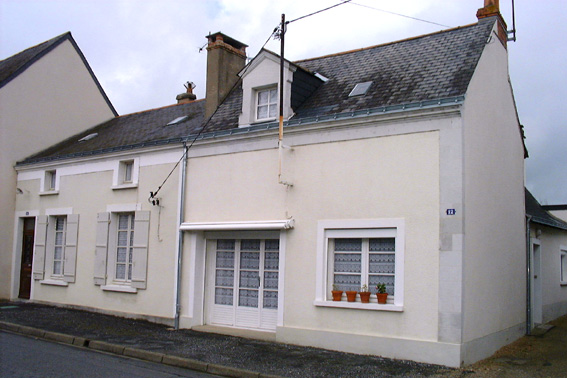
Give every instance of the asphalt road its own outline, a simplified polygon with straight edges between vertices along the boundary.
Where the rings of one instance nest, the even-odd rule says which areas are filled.
[[[38,377],[55,378],[116,378],[121,377],[152,378],[170,378],[177,377],[208,378],[217,377],[212,375],[145,361],[102,353],[90,350],[36,339],[0,331],[0,377],[34,378]]]

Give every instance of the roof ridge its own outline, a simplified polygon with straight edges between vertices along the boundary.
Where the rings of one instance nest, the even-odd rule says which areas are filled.
[[[293,61],[293,63],[298,64],[304,62],[310,61],[337,56],[344,55],[361,51],[369,50],[380,47],[386,46],[418,39],[439,34],[451,32],[458,30],[475,26],[479,24],[479,22],[475,22],[467,25],[459,26],[453,28],[442,30],[435,32],[412,37],[410,37],[398,40],[370,46],[354,49],[336,53],[329,54],[317,57],[309,58]]]
[[[159,107],[143,110],[131,113],[121,115],[114,117],[117,118],[121,118],[139,114],[146,113],[154,111],[173,107],[181,105],[185,105],[200,102],[206,100],[205,98],[201,98],[203,99],[198,99],[188,103],[174,104],[166,105]]]

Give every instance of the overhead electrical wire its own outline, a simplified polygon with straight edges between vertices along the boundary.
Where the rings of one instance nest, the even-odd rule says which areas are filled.
[[[377,8],[362,4],[356,3],[351,0],[345,0],[334,5],[300,17],[285,22],[286,25],[293,22],[315,15],[334,8],[344,4],[350,4],[402,17],[418,21],[436,25],[448,28],[452,27],[450,26],[398,13]],[[178,166],[188,153],[189,150],[205,130],[209,122],[207,120],[196,136],[195,136],[188,147],[187,145],[182,155],[173,168],[155,192],[150,192],[150,196],[148,200],[151,202],[156,203],[155,199],[158,193]],[[261,51],[269,41],[274,37],[278,37],[281,33],[285,32],[282,25],[278,23],[260,49]],[[201,52],[205,45],[198,50]],[[239,81],[235,82],[236,87]],[[247,65],[244,72],[248,69]],[[159,201],[156,202],[159,206]]]

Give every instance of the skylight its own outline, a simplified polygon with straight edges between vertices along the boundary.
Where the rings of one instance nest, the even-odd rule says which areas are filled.
[[[367,92],[372,83],[372,81],[368,81],[368,82],[357,83],[351,92],[350,91],[349,97],[357,96],[361,95],[365,95]]]
[[[82,142],[90,140],[98,136],[98,133],[92,133],[78,140],[78,142]]]
[[[176,118],[168,123],[167,126],[174,125],[182,122],[187,120],[190,117],[187,115],[183,116],[181,116]]]
[[[318,72],[315,72],[314,75],[318,78],[324,82],[326,82],[330,79],[326,77],[325,76]]]

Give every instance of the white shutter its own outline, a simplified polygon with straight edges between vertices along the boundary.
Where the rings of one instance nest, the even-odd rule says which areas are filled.
[[[67,216],[67,220],[65,242],[65,254],[64,273],[64,281],[68,282],[73,283],[75,282],[76,260],[77,250],[78,232],[79,214],[71,214]]]
[[[39,215],[36,219],[35,243],[33,265],[33,278],[36,280],[40,280],[44,278],[45,256],[47,227],[48,217]]]
[[[102,213],[98,213],[97,218],[96,243],[95,253],[94,282],[95,285],[104,285],[106,282],[107,254],[108,246],[108,239],[110,215],[107,211]]]
[[[132,273],[131,286],[135,288],[142,289],[146,289],[147,259],[148,249],[149,231],[150,211],[137,211],[135,214],[134,229],[133,252],[133,258]]]

